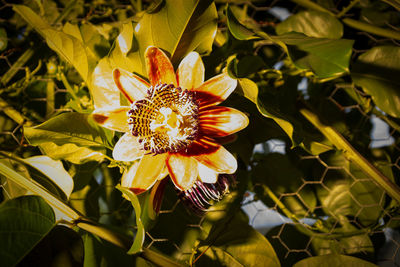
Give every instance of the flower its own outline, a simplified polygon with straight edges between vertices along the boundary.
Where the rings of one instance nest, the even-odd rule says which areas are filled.
[[[140,159],[139,163],[122,177],[122,184],[129,185],[130,189],[137,194],[142,193],[169,174],[176,188],[182,191],[186,191],[193,187],[198,179],[205,183],[217,183],[218,174],[233,174],[237,168],[237,162],[234,156],[214,139],[226,136],[245,128],[248,124],[248,116],[233,108],[217,106],[231,94],[236,87],[237,82],[224,73],[216,76],[204,82],[204,65],[198,53],[190,52],[181,62],[176,73],[169,59],[164,52],[153,46],[149,46],[144,53],[149,82],[134,74],[118,68],[112,71],[112,78],[115,84],[113,88],[104,89],[109,77],[100,77],[94,81],[98,88],[103,88],[106,93],[107,97],[97,96],[98,102],[104,103],[96,106],[91,118],[103,127],[122,132],[126,132],[118,141],[113,150],[113,159],[121,161],[132,161]],[[115,94],[110,93],[115,86],[131,105],[115,106],[116,101]],[[113,103],[111,107],[104,107],[108,96]]]

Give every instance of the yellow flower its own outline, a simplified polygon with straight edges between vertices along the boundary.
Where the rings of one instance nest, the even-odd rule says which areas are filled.
[[[119,140],[113,150],[114,160],[125,161],[141,160],[125,174],[121,183],[129,186],[132,191],[138,194],[147,190],[158,180],[162,179],[169,174],[176,187],[183,192],[190,189],[198,179],[205,183],[215,183],[220,173],[233,174],[237,168],[237,162],[233,155],[214,139],[232,134],[248,126],[248,117],[241,112],[233,108],[217,106],[229,96],[236,87],[237,82],[226,74],[220,74],[204,82],[204,65],[198,53],[194,52],[189,53],[181,62],[176,73],[168,57],[158,48],[151,46],[146,49],[145,54],[146,67],[149,83],[138,76],[121,69],[113,69],[112,78],[115,84],[112,88],[106,88],[109,83],[110,77],[97,77],[95,73],[101,73],[99,69],[95,70],[94,83],[98,93],[104,92],[103,95],[94,96],[96,108],[92,115],[93,119],[102,126],[117,131],[126,132]],[[115,105],[123,102],[113,92],[116,86],[131,106],[125,106]],[[104,108],[107,98],[112,103],[111,107]]]

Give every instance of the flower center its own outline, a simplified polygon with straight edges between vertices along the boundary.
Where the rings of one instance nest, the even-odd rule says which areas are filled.
[[[187,90],[183,90],[179,87],[175,88],[173,84],[159,84],[149,88],[147,97],[132,103],[131,109],[128,113],[129,118],[128,122],[132,135],[139,137],[139,141],[147,152],[158,154],[168,152],[178,152],[187,148],[193,141],[196,137],[198,129],[198,105],[195,101],[193,93]]]

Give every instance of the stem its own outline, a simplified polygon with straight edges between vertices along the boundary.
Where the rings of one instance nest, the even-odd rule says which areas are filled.
[[[380,36],[398,40],[400,40],[400,32],[395,31],[393,30],[381,28],[367,23],[355,20],[348,18],[344,18],[346,19],[342,19],[343,23],[353,28]]]
[[[291,1],[301,6],[314,10],[328,13],[333,16],[335,16],[335,14],[334,14],[328,10],[314,2],[307,0],[293,0]]]
[[[7,103],[6,101],[1,98],[0,99],[0,109],[9,117],[13,120],[19,125],[26,123],[27,126],[29,126],[33,124],[33,123]]]
[[[353,0],[349,5],[342,9],[342,11],[336,15],[337,17],[338,18],[339,18],[346,14],[350,9],[354,7],[354,5],[355,5],[361,0]]]
[[[26,63],[29,59],[33,56],[34,52],[33,48],[30,48],[25,51],[11,67],[2,77],[0,80],[0,84],[4,85],[8,83],[15,75]]]
[[[75,220],[75,225],[84,230],[98,236],[107,241],[125,250],[128,250],[131,241],[116,233],[106,228],[96,224],[90,221],[82,219]]]
[[[73,89],[70,85],[65,76],[64,73],[60,73],[61,80],[66,88],[67,92],[70,94],[73,99],[77,104],[79,108],[78,112],[82,112],[80,99],[78,97],[75,93]]]
[[[68,2],[70,3],[64,8],[62,12],[53,22],[55,24],[61,21],[73,10],[73,8],[77,2],[77,0],[73,0],[75,1]]]
[[[306,108],[301,108],[300,113],[323,134],[331,143],[335,145],[338,150],[342,150],[346,158],[351,161],[355,163],[358,167],[378,184],[381,188],[387,192],[387,194],[399,203],[400,203],[400,188],[394,183],[385,176],[356,150],[338,131],[332,127],[326,125],[321,122],[316,114]]]
[[[167,257],[161,254],[156,252],[153,250],[147,248],[143,248],[143,252],[139,255],[146,260],[147,260],[158,266],[169,267],[177,267],[184,266],[179,263],[175,261],[174,261]]]
[[[55,107],[55,84],[53,79],[52,79],[47,82],[46,91],[46,99],[47,97],[46,106],[46,118],[49,118],[54,111]]]

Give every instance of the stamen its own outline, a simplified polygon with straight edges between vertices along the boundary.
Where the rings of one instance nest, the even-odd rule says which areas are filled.
[[[193,211],[197,215],[202,216],[208,209],[214,203],[220,201],[229,191],[229,184],[235,180],[233,175],[224,174],[220,174],[216,183],[212,184],[208,183],[204,183],[198,180],[193,187],[185,191],[178,191],[178,195],[186,207]]]
[[[128,113],[128,122],[132,135],[137,136],[139,141],[148,154],[158,154],[168,152],[178,152],[187,148],[196,138],[198,130],[198,114],[199,108],[194,96],[193,92],[176,87],[172,84],[157,84],[159,85],[149,87],[147,92],[148,96],[145,98],[132,103],[131,109]]]

